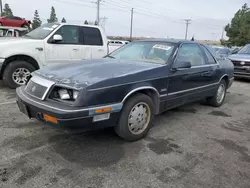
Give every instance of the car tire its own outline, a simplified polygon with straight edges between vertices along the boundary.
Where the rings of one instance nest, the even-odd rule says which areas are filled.
[[[4,83],[9,87],[13,89],[14,89],[22,85],[25,85],[31,76],[31,73],[36,70],[34,66],[29,63],[25,61],[16,60],[18,61],[14,61],[8,64],[6,68],[4,69],[3,78]]]
[[[122,138],[127,141],[133,142],[141,139],[146,136],[151,126],[152,121],[155,114],[155,107],[151,98],[148,96],[144,94],[137,94],[128,99],[128,100],[125,104],[122,110],[120,118],[118,124],[115,128],[115,132]],[[129,116],[131,119],[131,121],[129,121]],[[134,120],[132,122],[132,118],[133,116]]]
[[[214,96],[210,98],[207,99],[208,104],[214,107],[220,107],[224,102],[226,96],[227,86],[226,81],[223,79],[222,79]]]

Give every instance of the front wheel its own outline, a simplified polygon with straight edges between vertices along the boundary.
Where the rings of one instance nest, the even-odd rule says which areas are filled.
[[[150,97],[144,94],[136,94],[128,100],[125,104],[121,113],[121,117],[120,117],[118,125],[115,128],[116,133],[125,140],[128,141],[136,141],[146,136],[151,126],[151,123],[154,116],[155,110],[154,104],[153,103]]]
[[[6,85],[11,88],[14,89],[22,85],[24,85],[27,83],[31,76],[31,73],[36,70],[35,69],[31,64],[25,61],[14,61],[10,63],[9,63],[5,69],[3,75],[3,80]]]
[[[222,80],[221,81],[217,90],[217,91],[213,97],[207,99],[208,104],[215,107],[220,107],[224,102],[226,95],[227,85],[225,80],[224,79]]]

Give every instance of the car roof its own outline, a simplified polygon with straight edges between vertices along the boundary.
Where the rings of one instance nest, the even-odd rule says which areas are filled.
[[[201,43],[194,41],[189,40],[175,39],[163,39],[159,38],[161,39],[150,39],[136,40],[134,41],[137,42],[141,41],[144,42],[165,42],[178,44],[183,43],[188,43],[186,42],[190,43],[201,44]]]
[[[99,28],[100,30],[101,27],[97,25],[81,24],[77,24],[65,23],[56,23],[54,24],[67,25],[79,26],[83,26],[95,28]]]

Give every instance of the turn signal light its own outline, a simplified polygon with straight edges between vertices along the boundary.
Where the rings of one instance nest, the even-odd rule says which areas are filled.
[[[46,115],[48,114],[43,114],[43,117],[46,121],[51,122],[57,124],[58,122],[56,118],[52,116]]]
[[[96,113],[104,113],[112,111],[111,110],[111,108],[104,108],[100,109],[96,109],[95,112]]]

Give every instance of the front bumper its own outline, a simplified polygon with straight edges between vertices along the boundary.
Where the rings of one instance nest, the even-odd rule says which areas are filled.
[[[243,67],[245,66],[239,67],[235,66],[234,71],[234,77],[237,78],[250,78],[250,67]]]
[[[25,113],[29,118],[34,118],[40,121],[45,122],[56,127],[66,129],[70,131],[87,130],[92,130],[109,127],[115,126],[118,122],[120,116],[120,112],[122,108],[122,104],[119,103],[105,106],[99,106],[88,108],[71,107],[65,106],[55,101],[48,101],[44,100],[44,101],[34,98],[24,91],[24,87],[22,86],[16,89],[17,97],[17,103],[21,112]],[[108,112],[110,115],[108,119],[93,122],[94,117],[100,115],[95,113],[95,109],[101,109],[103,108],[108,108],[112,109]],[[50,121],[45,120],[44,116],[45,114],[50,116],[56,118],[57,122],[58,123],[54,123]]]
[[[1,73],[1,69],[5,60],[6,59],[0,58],[0,71]]]

